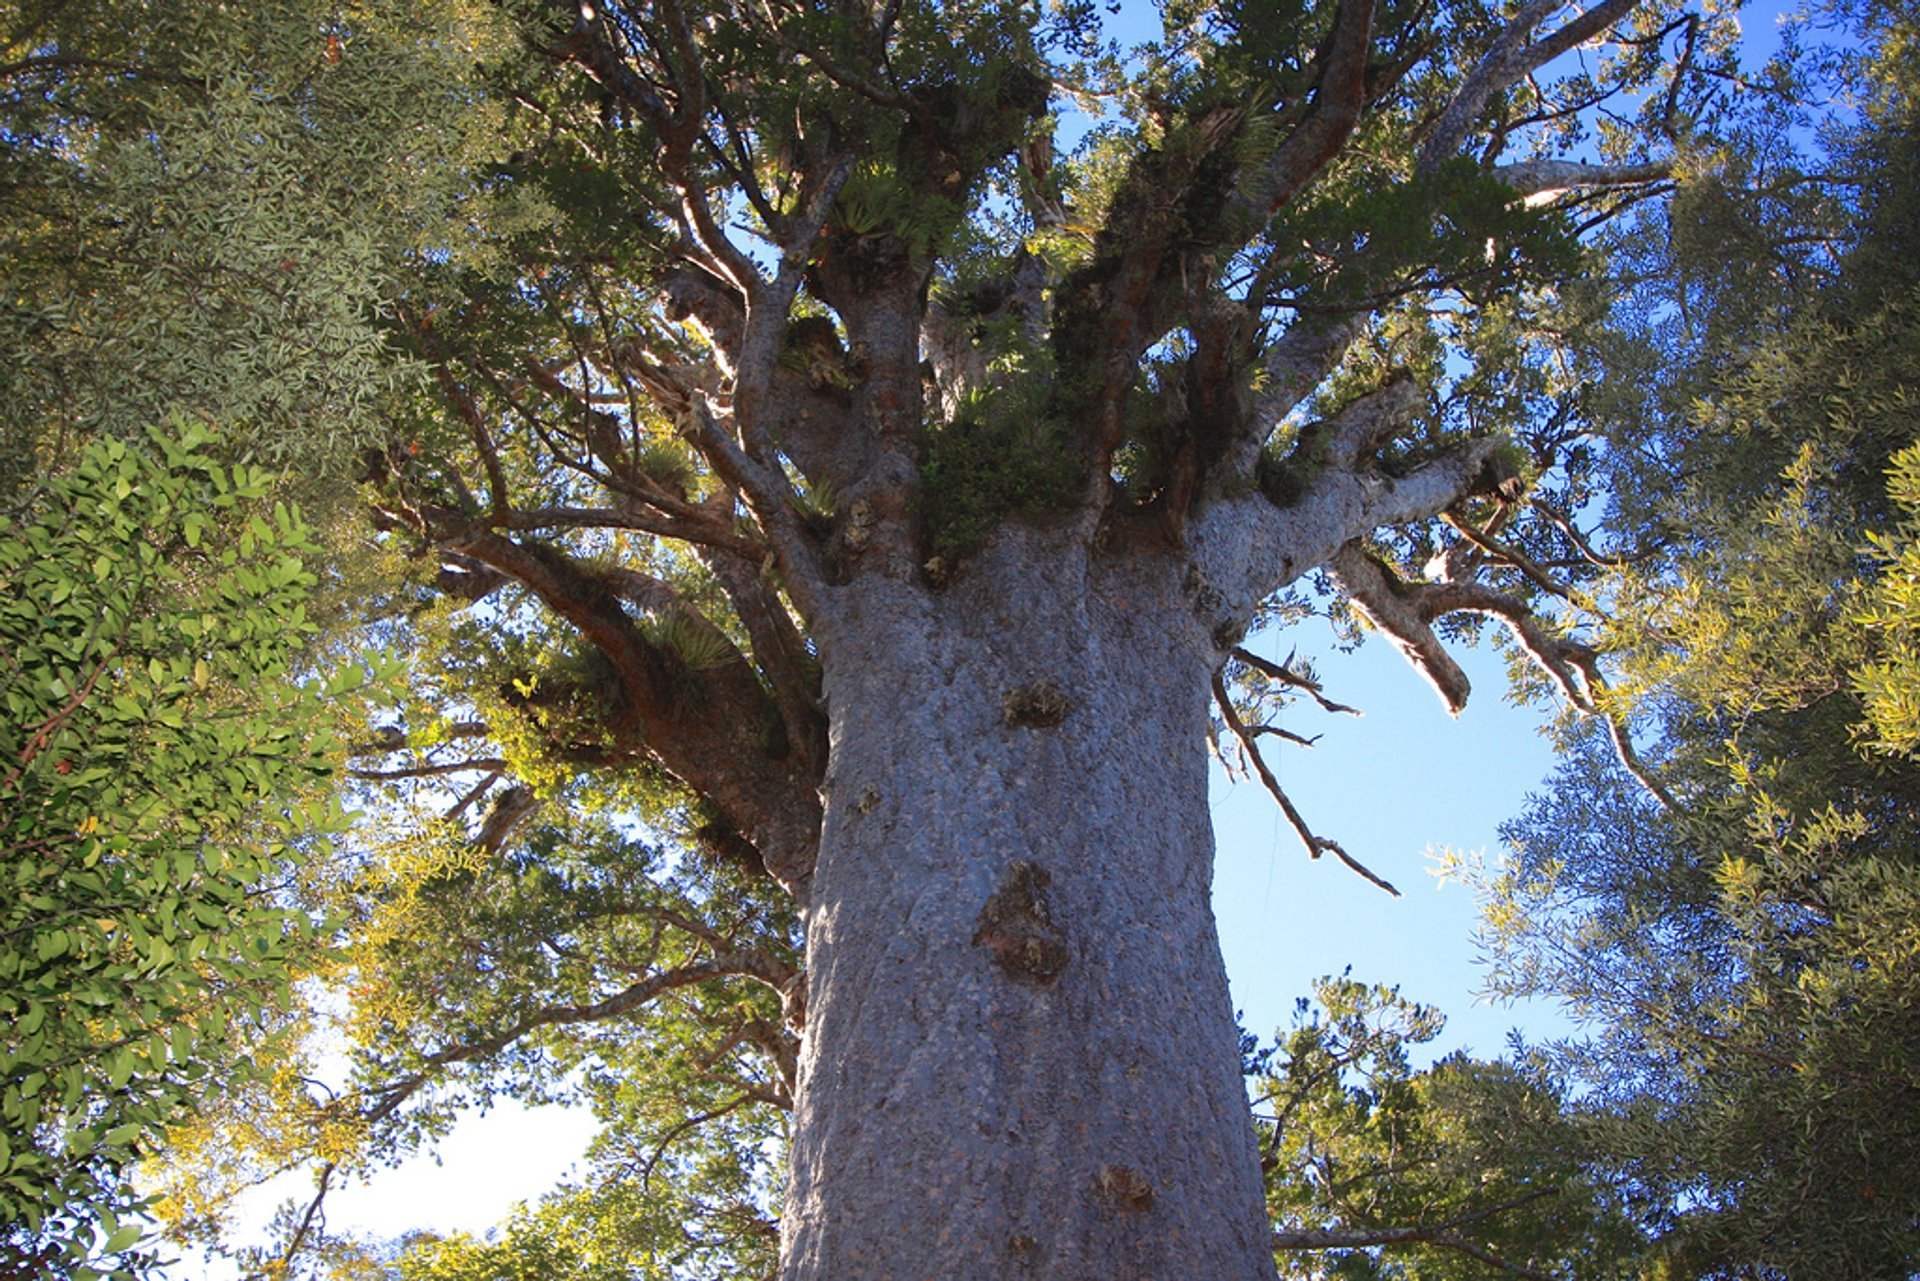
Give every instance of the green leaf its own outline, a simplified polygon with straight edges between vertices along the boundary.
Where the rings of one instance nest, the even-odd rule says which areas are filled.
[[[144,1234],[144,1228],[138,1224],[128,1224],[120,1227],[109,1236],[101,1247],[104,1254],[116,1254],[131,1248],[139,1242]]]

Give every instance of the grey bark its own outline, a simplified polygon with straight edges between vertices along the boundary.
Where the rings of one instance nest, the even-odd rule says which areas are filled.
[[[807,912],[809,989],[783,1241],[783,1281],[1037,1278],[1271,1278],[1275,1273],[1235,1029],[1209,901],[1213,853],[1204,751],[1207,678],[1220,659],[1183,559],[1165,552],[1093,556],[1069,533],[1010,529],[942,591],[871,575],[849,584],[818,630],[832,725],[823,839]]]

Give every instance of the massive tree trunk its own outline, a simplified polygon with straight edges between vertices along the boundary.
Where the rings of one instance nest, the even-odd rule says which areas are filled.
[[[1272,1277],[1254,1138],[1238,1062],[1237,1038],[1209,901],[1213,849],[1206,795],[1207,678],[1219,656],[1192,608],[1179,559],[1160,553],[1090,555],[1080,538],[1010,527],[946,589],[930,589],[876,576],[852,583],[820,640],[832,729],[824,835],[807,913],[809,989],[785,1227],[785,1279]]]

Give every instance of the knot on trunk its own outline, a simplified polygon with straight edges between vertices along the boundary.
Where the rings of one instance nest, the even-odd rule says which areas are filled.
[[[1011,727],[1049,728],[1060,724],[1073,706],[1071,700],[1052,679],[1044,678],[1025,685],[1016,687],[1005,694],[1002,701],[1002,713],[1005,723]]]
[[[1151,1209],[1153,1201],[1153,1187],[1144,1175],[1131,1167],[1119,1164],[1109,1164],[1101,1168],[1096,1177],[1096,1189],[1101,1202],[1114,1211],[1129,1212],[1144,1212]]]
[[[803,1032],[806,1022],[808,995],[808,976],[806,970],[801,970],[779,987],[783,1010],[783,1018],[788,1027],[795,1033]]]
[[[1007,879],[987,901],[980,914],[973,944],[987,947],[1000,967],[1014,978],[1049,986],[1065,967],[1069,956],[1064,934],[1053,922],[1044,896],[1051,875],[1033,863],[1018,860],[1009,867]]]

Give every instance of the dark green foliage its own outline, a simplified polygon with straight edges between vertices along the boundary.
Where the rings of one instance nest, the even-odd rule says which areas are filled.
[[[315,580],[300,558],[313,550],[296,512],[263,508],[264,474],[211,462],[207,434],[191,429],[152,436],[145,449],[116,442],[92,445],[0,541],[0,687],[0,837],[8,854],[0,915],[0,1271],[81,1277],[143,1264],[127,1170],[177,1119],[248,1072],[229,1052],[246,1022],[288,1000],[300,953],[313,945],[312,922],[277,890],[298,860],[320,856],[343,823],[327,789],[336,743],[317,696],[289,679],[313,630],[303,610]],[[234,544],[215,547],[213,537],[237,529]]]
[[[1082,482],[1081,468],[1070,443],[1072,438],[1014,391],[984,397],[964,407],[956,421],[929,432],[923,465],[922,517],[924,537],[931,555],[951,556],[973,548],[1006,519],[1034,520],[1073,504]]]
[[[175,412],[222,425],[224,442],[235,454],[340,475],[360,445],[375,439],[396,392],[419,372],[392,360],[382,320],[394,273],[413,251],[445,242],[450,176],[464,141],[450,122],[476,125],[473,98],[450,82],[474,35],[446,6],[413,0],[356,4],[349,23],[323,22],[300,0],[272,0],[239,8],[179,3],[0,5],[6,63],[0,85],[0,338],[10,355],[0,373],[0,450],[34,465],[0,470],[0,493],[41,466],[70,462],[73,449],[94,433],[129,436]]]
[[[1430,174],[1408,180],[1396,174],[1364,175],[1286,211],[1268,233],[1277,242],[1303,241],[1312,249],[1296,258],[1291,271],[1272,282],[1277,297],[1310,299],[1315,307],[1337,308],[1338,302],[1388,298],[1441,285],[1457,289],[1471,302],[1486,303],[1525,280],[1562,278],[1572,273],[1581,250],[1562,212],[1528,207],[1512,188],[1485,174],[1471,159],[1455,157]],[[1323,264],[1329,260],[1339,264],[1330,275]]]

